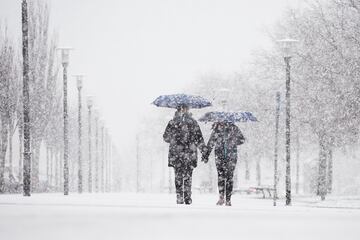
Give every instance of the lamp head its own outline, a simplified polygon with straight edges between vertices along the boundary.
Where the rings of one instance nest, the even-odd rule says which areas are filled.
[[[93,105],[93,96],[87,96],[87,104],[88,108],[91,108]]]
[[[59,51],[61,51],[61,60],[63,65],[66,66],[69,64],[70,52],[70,51],[74,49],[67,47],[61,47],[63,48],[58,48]]]
[[[83,87],[83,81],[84,75],[75,75],[77,83],[77,88],[80,89]]]
[[[220,104],[223,109],[221,110],[225,111],[226,106],[228,101],[227,101],[229,97],[229,95],[231,91],[230,89],[226,88],[222,88],[218,90],[218,99]]]
[[[284,57],[292,57],[293,54],[297,44],[298,44],[299,41],[295,39],[287,38],[279,40],[276,42],[278,43]]]

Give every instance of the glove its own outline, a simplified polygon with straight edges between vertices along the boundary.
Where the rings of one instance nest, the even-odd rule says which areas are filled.
[[[207,157],[203,156],[202,157],[201,161],[205,163],[207,163],[209,159]]]
[[[209,152],[207,151],[202,154],[202,157],[201,161],[204,161],[202,162],[207,163],[209,159]]]

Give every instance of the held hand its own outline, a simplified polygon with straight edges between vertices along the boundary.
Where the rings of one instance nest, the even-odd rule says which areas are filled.
[[[205,156],[203,155],[201,160],[202,162],[207,163],[209,159]]]
[[[204,152],[202,155],[202,157],[201,161],[204,161],[202,162],[207,163],[209,159],[209,155],[208,152]]]
[[[210,149],[204,144],[203,144],[200,149],[202,154],[201,162],[202,160],[205,164],[206,163],[209,161],[209,157],[211,150],[212,149]]]

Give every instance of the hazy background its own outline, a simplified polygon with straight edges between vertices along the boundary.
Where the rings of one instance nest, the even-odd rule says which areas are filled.
[[[136,132],[143,116],[150,114],[157,114],[158,109],[150,104],[160,94],[178,93],[205,73],[229,73],[240,71],[256,48],[266,48],[270,43],[266,35],[266,29],[277,21],[286,6],[297,4],[295,0],[154,0],[129,0],[125,1],[113,0],[49,0],[51,8],[51,21],[52,27],[59,37],[59,46],[70,46],[76,49],[72,52],[69,72],[71,75],[81,73],[86,75],[84,86],[84,95],[90,94],[96,96],[96,101],[115,142],[123,158],[135,158],[134,143]],[[7,22],[9,32],[16,40],[20,40],[21,28],[20,0],[0,0],[0,22]],[[76,101],[75,80],[70,78],[69,92],[71,101]],[[158,141],[162,141],[160,134]]]

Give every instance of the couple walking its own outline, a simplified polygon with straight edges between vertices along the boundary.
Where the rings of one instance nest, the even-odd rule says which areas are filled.
[[[207,163],[212,149],[215,148],[215,160],[218,176],[218,181],[219,199],[216,205],[224,205],[231,206],[231,198],[233,187],[233,177],[237,159],[237,146],[243,144],[245,140],[240,130],[235,124],[228,122],[218,122],[213,124],[212,131],[209,141],[206,145],[200,128],[196,120],[192,117],[188,107],[184,105],[178,107],[173,119],[168,123],[163,136],[165,142],[169,143],[169,147],[168,166],[174,168],[175,176],[175,183],[177,199],[177,204],[192,204],[191,193],[192,175],[193,171],[197,166],[198,153],[197,149],[199,149],[202,155],[202,161]]]

